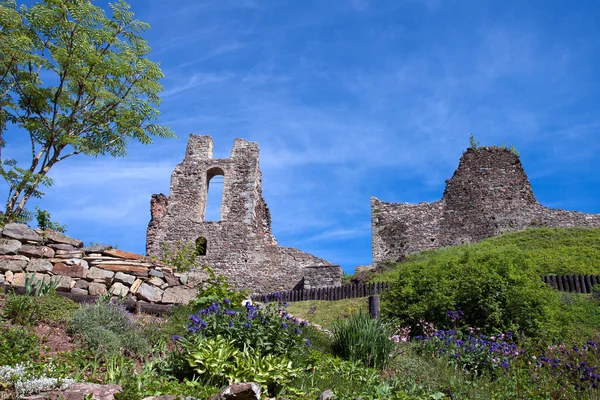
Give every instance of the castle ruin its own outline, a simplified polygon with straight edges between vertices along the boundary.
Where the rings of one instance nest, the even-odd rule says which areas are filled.
[[[261,173],[259,166],[259,149],[257,143],[236,138],[230,157],[226,159],[213,159],[213,142],[211,137],[191,134],[189,138],[184,161],[175,168],[171,176],[170,193],[168,197],[162,194],[153,195],[151,201],[151,220],[147,230],[146,251],[149,256],[162,258],[165,248],[172,249],[179,248],[186,243],[199,244],[203,250],[197,259],[197,265],[209,265],[218,273],[226,275],[235,288],[248,289],[254,293],[341,285],[342,268],[312,255],[293,248],[279,246],[271,230],[271,218],[269,210],[262,196]],[[224,177],[219,221],[205,221],[205,216],[209,184],[216,175]]]
[[[581,212],[547,208],[537,202],[518,156],[509,150],[493,147],[481,147],[476,149],[468,149],[461,158],[459,165],[452,178],[446,181],[446,186],[442,199],[438,202],[413,204],[388,203],[371,196],[372,254],[374,266],[385,260],[398,261],[413,252],[475,242],[505,232],[521,230],[531,227],[600,227],[600,214],[585,214]]]

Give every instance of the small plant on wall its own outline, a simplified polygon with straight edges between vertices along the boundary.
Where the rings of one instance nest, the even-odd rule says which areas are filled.
[[[191,242],[185,242],[179,241],[172,247],[164,243],[162,244],[163,250],[163,256],[161,260],[162,261],[176,267],[179,272],[185,272],[190,270],[195,264],[197,256],[201,256],[206,255],[206,239],[200,237],[195,243]]]

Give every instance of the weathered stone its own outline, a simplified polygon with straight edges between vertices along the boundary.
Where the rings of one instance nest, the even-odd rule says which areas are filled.
[[[174,276],[178,278],[183,285],[187,284],[188,280],[188,274],[186,273],[181,274],[177,273],[174,273]]]
[[[26,271],[31,272],[48,272],[52,271],[53,267],[52,263],[49,261],[45,259],[30,259],[26,267]]]
[[[180,280],[172,273],[164,271],[166,272],[163,273],[165,281],[171,286],[177,286],[181,284]]]
[[[11,285],[17,287],[21,287],[25,286],[25,275],[27,275],[23,272],[16,272],[18,273],[14,273]]]
[[[26,259],[0,259],[0,272],[10,271],[15,272],[19,272],[23,271],[26,267],[29,261],[25,258]]]
[[[57,263],[53,265],[52,273],[56,275],[65,275],[74,278],[86,278],[87,274],[87,270],[82,267],[78,266],[69,266],[63,263]]]
[[[178,286],[174,287],[169,287],[165,289],[162,299],[162,303],[173,304],[186,304],[195,297],[196,291],[183,286]]]
[[[107,290],[106,285],[102,283],[94,282],[93,282],[89,284],[88,289],[89,294],[93,296],[101,296],[105,294],[106,294]]]
[[[164,275],[162,271],[160,270],[154,269],[152,269],[148,272],[149,276],[152,276],[160,278],[164,278]]]
[[[150,302],[156,303],[161,301],[163,293],[161,289],[151,285],[144,283],[142,283],[139,287],[135,293],[137,298],[143,300]]]
[[[100,280],[109,281],[113,278],[114,274],[114,272],[102,269],[95,267],[91,267],[87,272],[87,274],[86,279],[91,280],[99,279]]]
[[[18,250],[20,249],[22,245],[20,241],[13,239],[7,239],[3,238],[1,239],[0,240],[0,255],[13,254],[17,254]]]
[[[78,249],[74,246],[68,244],[56,243],[50,243],[47,245],[55,250],[62,250],[72,252],[77,250]]]
[[[4,274],[6,283],[11,284],[12,284],[14,275],[15,274],[11,271],[6,271]]]
[[[187,273],[187,279],[186,284],[193,286],[196,286],[206,281],[209,277],[208,273],[202,270],[192,270]]]
[[[82,251],[87,254],[92,253],[100,253],[107,250],[111,249],[113,247],[110,245],[94,244],[96,245],[92,245],[83,247]]]
[[[52,281],[57,285],[56,288],[57,291],[62,291],[67,292],[71,290],[71,284],[72,280],[71,277],[63,275],[57,275],[51,277]]]
[[[78,279],[75,284],[75,288],[82,289],[88,289],[90,283],[84,279]]]
[[[142,400],[175,400],[177,397],[173,395],[161,395],[159,396],[152,396],[143,398]]]
[[[115,296],[123,296],[123,297],[127,295],[129,291],[129,287],[128,287],[123,284],[119,282],[115,282],[111,287],[109,290],[110,293]]]
[[[89,294],[88,290],[80,288],[74,287],[71,289],[71,293],[75,294],[84,295],[89,295]]]
[[[64,391],[55,391],[43,392],[39,394],[22,397],[25,400],[54,400],[58,399],[65,400],[83,400],[89,398],[95,400],[114,400],[115,396],[114,395],[121,392],[122,390],[121,386],[115,385],[103,385],[91,383],[76,383],[69,385]]]
[[[224,389],[220,392],[210,398],[210,400],[260,400],[262,391],[259,385],[255,383],[251,382],[247,382],[243,383],[237,383],[229,386]]]
[[[55,252],[55,256],[53,257],[64,259],[71,259],[73,258],[80,259],[83,257],[83,253],[80,251],[72,251],[60,250],[56,250]]]
[[[356,266],[354,272],[355,274],[360,273],[364,271],[370,271],[374,269],[374,267],[370,265],[365,265],[367,266]]]
[[[161,286],[166,283],[161,279],[157,277],[152,277],[146,281],[149,284],[157,287],[161,287]]]
[[[4,284],[6,280],[5,276],[4,274],[0,274],[0,284]]]
[[[340,267],[302,251],[279,246],[272,233],[270,213],[262,194],[258,144],[236,138],[230,157],[225,159],[212,159],[213,142],[209,136],[190,135],[184,161],[175,168],[172,175],[169,197],[162,195],[153,195],[151,201],[151,220],[147,229],[146,251],[148,256],[160,259],[167,253],[181,250],[183,246],[195,247],[199,254],[195,261],[195,267],[209,265],[218,273],[228,276],[233,287],[262,292],[291,289],[304,282],[307,267],[323,266],[322,272],[328,270],[326,283],[314,279],[311,283],[314,287],[329,285],[331,278],[336,276],[340,285],[342,272]],[[226,176],[222,190],[221,219],[218,223],[204,221],[209,182],[216,175]],[[193,285],[201,282],[205,279],[195,279],[191,273],[187,284]]]
[[[446,181],[446,187],[441,200],[433,203],[405,204],[384,202],[371,197],[372,249],[373,265],[377,267],[385,260],[398,261],[413,252],[476,242],[505,232],[521,230],[534,226],[561,227],[600,227],[600,214],[591,214],[547,208],[537,202],[518,155],[508,150],[494,147],[482,147],[475,149],[467,149],[461,158],[457,169],[451,179]]]
[[[40,237],[34,230],[30,228],[26,225],[17,223],[10,223],[6,224],[2,231],[3,236],[19,240],[28,240],[36,242],[42,241]]]
[[[124,272],[138,276],[147,276],[148,271],[148,267],[142,267],[135,265],[112,265],[103,264],[101,268],[105,270],[116,272]]]
[[[135,281],[136,280],[135,276],[130,275],[122,272],[117,272],[114,277],[113,279],[118,282],[125,283],[129,285],[132,285]]]
[[[143,282],[141,279],[136,279],[134,283],[132,284],[130,288],[130,292],[136,294],[140,286]]]
[[[108,249],[103,251],[102,250],[102,254],[106,256],[111,256],[123,259],[134,260],[141,260],[145,258],[144,256],[134,253],[120,250],[116,249]]]
[[[68,265],[81,267],[87,270],[89,267],[88,263],[84,260],[79,258],[72,258],[70,259],[62,259],[61,263],[62,262]]]
[[[93,266],[103,267],[105,265],[120,265],[130,267],[128,266],[143,267],[149,268],[154,266],[152,263],[134,260],[126,260],[114,258],[105,259],[103,260],[93,260],[89,262]]]
[[[70,237],[59,232],[54,231],[47,229],[43,232],[43,234],[46,240],[51,243],[66,244],[79,248],[83,246],[83,242],[81,240],[70,238]]]
[[[336,397],[332,390],[328,389],[329,390],[326,390],[319,395],[318,400],[331,400],[336,398]]]
[[[18,253],[25,256],[29,257],[40,258],[53,258],[55,253],[55,252],[52,248],[45,246],[24,245],[19,249]]]

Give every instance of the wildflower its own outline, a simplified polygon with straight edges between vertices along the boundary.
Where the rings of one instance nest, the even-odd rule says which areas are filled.
[[[231,302],[228,298],[224,298],[222,302],[224,303],[222,304],[229,304]]]
[[[287,327],[288,327],[286,323],[285,322],[281,324],[281,325],[283,329],[287,329]]]
[[[311,346],[311,342],[307,339],[305,339],[305,343],[307,347],[310,347]]]
[[[172,335],[172,340],[177,341],[181,338],[180,337],[179,335]]]
[[[252,326],[253,325],[249,322],[247,322],[243,325],[247,328],[251,328]]]
[[[234,322],[230,319],[228,323],[228,324],[230,327],[234,326]]]

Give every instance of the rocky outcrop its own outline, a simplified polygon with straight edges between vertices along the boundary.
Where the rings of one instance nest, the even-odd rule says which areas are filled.
[[[0,284],[15,286],[24,286],[26,274],[32,275],[35,281],[54,281],[57,291],[70,292],[82,295],[100,296],[110,292],[113,296],[132,297],[142,301],[164,304],[179,304],[188,302],[196,295],[187,273],[180,274],[171,266],[152,258],[102,245],[84,247],[83,242],[60,233],[47,230],[43,231],[20,224],[11,223],[6,225],[0,232]],[[204,277],[194,273],[194,284],[200,283]]]
[[[372,240],[373,263],[374,267],[385,260],[398,261],[413,252],[475,242],[505,232],[521,230],[531,227],[600,227],[600,214],[585,214],[581,212],[547,208],[537,202],[518,155],[508,150],[495,147],[469,149],[464,153],[452,178],[446,181],[446,188],[441,200],[433,203],[405,204],[383,202],[372,196],[371,200]]]

